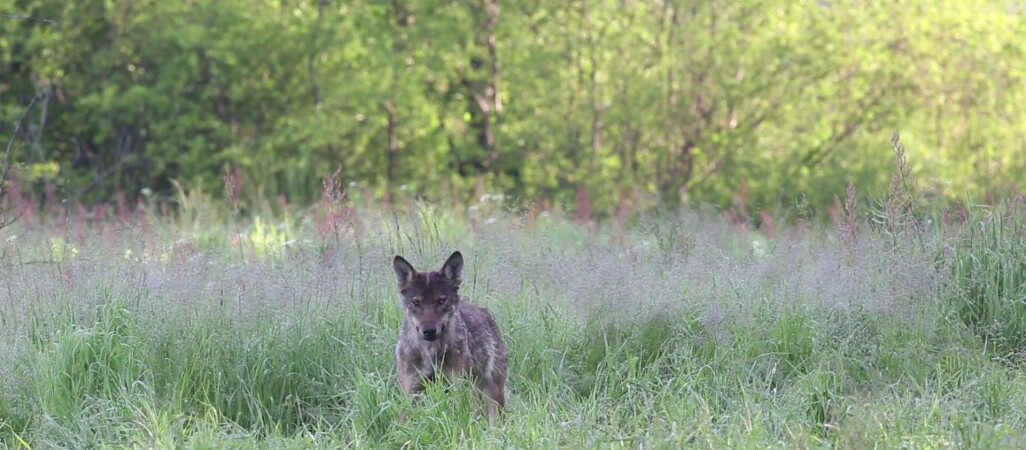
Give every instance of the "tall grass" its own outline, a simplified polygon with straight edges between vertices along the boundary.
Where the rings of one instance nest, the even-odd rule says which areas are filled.
[[[1026,223],[1023,219],[1022,205],[1017,202],[993,208],[982,208],[966,223],[959,239],[953,244],[952,287],[946,294],[954,304],[960,319],[984,339],[989,348],[1006,356],[1026,357]]]
[[[1018,447],[1026,443],[1026,377],[1016,359],[1003,357],[1023,347],[1023,224],[1014,211],[986,216],[973,209],[963,225],[925,227],[903,235],[897,226],[872,228],[848,212],[841,230],[777,227],[772,237],[696,213],[648,218],[633,226],[585,227],[553,215],[505,215],[483,204],[471,212],[416,207],[409,213],[335,209],[311,218],[225,224],[202,214],[185,215],[180,223],[150,217],[146,229],[96,225],[81,233],[14,226],[0,231],[8,247],[2,262],[0,298],[0,443],[10,448],[213,447],[305,448],[594,447],[802,448],[811,447]],[[398,252],[426,268],[456,247],[467,255],[465,295],[493,310],[511,349],[508,406],[501,426],[489,426],[467,382],[448,390],[433,383],[406,422],[397,422],[398,410],[411,407],[397,388],[392,352],[401,318],[389,261]]]

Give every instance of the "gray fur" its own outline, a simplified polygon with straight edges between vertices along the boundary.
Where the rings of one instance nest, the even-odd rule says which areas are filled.
[[[485,401],[489,418],[496,419],[505,403],[504,387],[508,368],[508,350],[496,322],[486,309],[460,298],[458,291],[462,276],[463,260],[459,251],[452,254],[438,272],[418,272],[402,257],[396,256],[393,265],[396,275],[404,317],[395,351],[400,385],[405,394],[414,396],[423,392],[423,379],[434,379],[439,369],[443,377],[458,376],[469,376],[475,384],[491,401]],[[437,337],[429,341],[422,330],[437,327]]]

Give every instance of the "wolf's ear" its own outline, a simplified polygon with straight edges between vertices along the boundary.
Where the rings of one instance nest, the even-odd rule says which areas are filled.
[[[442,267],[441,272],[447,279],[454,281],[457,285],[461,282],[461,278],[463,266],[463,258],[460,252],[456,251],[449,257]]]
[[[416,272],[414,268],[410,263],[400,256],[396,255],[393,261],[393,266],[397,279],[397,283],[400,289],[402,289],[409,285],[413,278]]]

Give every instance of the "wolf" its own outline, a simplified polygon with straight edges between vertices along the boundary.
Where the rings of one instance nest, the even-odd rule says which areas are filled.
[[[505,406],[505,388],[508,366],[508,349],[495,320],[488,310],[461,298],[459,291],[462,277],[463,256],[456,250],[445,262],[439,271],[419,272],[401,256],[395,256],[393,263],[404,317],[395,351],[400,386],[404,394],[416,398],[424,391],[424,380],[434,380],[440,372],[443,379],[453,376],[469,377],[474,383],[485,404],[489,420],[494,423]],[[400,413],[400,419],[405,421],[405,410]]]

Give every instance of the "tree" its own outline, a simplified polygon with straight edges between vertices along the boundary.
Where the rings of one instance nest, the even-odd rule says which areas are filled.
[[[580,197],[603,214],[629,203],[639,207],[710,203],[728,206],[743,183],[754,208],[771,209],[805,195],[812,204],[825,205],[851,181],[868,195],[882,195],[888,187],[890,134],[901,130],[911,163],[930,193],[948,199],[1005,187],[1026,175],[1022,136],[1026,122],[1025,18],[997,0],[877,2],[832,2],[633,0],[571,2],[469,0],[381,1],[361,0],[180,2],[15,0],[11,9],[22,15],[56,18],[60,23],[0,20],[0,68],[8,75],[0,84],[0,114],[13,118],[35,93],[38,114],[22,125],[23,163],[56,182],[61,198],[100,203],[120,192],[132,197],[145,188],[171,197],[173,179],[190,188],[219,193],[226,165],[243,171],[250,196],[282,194],[301,205],[318,199],[322,177],[335,172],[382,200],[403,193],[462,203],[485,191],[570,206]]]

